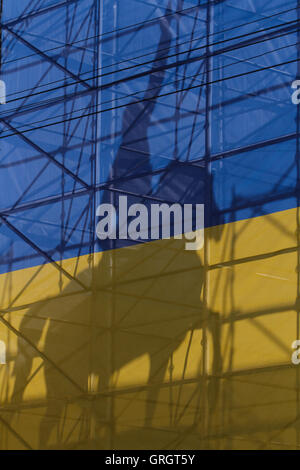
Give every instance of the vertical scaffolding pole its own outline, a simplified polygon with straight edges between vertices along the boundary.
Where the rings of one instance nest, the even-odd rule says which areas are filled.
[[[112,380],[115,359],[114,355],[115,339],[115,287],[116,289],[115,283],[116,279],[115,274],[115,240],[112,240],[112,250],[110,256],[110,266],[112,283],[111,298],[111,306],[109,330],[109,348],[110,348],[108,357],[109,363],[108,368],[110,380],[109,387],[113,387]],[[114,449],[115,424],[114,407],[114,394],[112,389],[109,398],[109,443],[110,449]],[[116,127],[117,111],[116,108],[112,112],[111,133],[112,138],[111,145],[111,161],[114,161],[116,154],[116,147],[115,143],[117,126]],[[113,30],[116,31],[118,22],[118,2],[115,0],[113,7]],[[118,48],[117,45],[117,33],[113,33],[112,55],[113,63],[117,63],[116,57]],[[112,107],[115,108],[116,99],[116,94],[114,90],[112,92]],[[115,203],[116,199],[115,192],[111,192],[111,202],[114,207],[116,207]],[[112,181],[114,181],[115,176],[113,172],[111,176]],[[112,170],[114,173],[114,165],[112,165]],[[111,76],[114,77],[114,71]]]
[[[97,261],[95,258],[96,224],[95,216],[96,212],[96,208],[100,202],[96,191],[97,177],[100,173],[101,155],[100,143],[101,135],[101,125],[102,119],[101,110],[100,89],[102,81],[101,76],[102,58],[102,45],[101,38],[103,26],[103,0],[94,0],[94,9],[95,37],[94,42],[95,58],[93,66],[94,85],[96,89],[94,101],[96,113],[94,117],[94,140],[93,153],[91,157],[90,184],[92,188],[92,192],[90,196],[91,205],[90,226],[90,240],[89,269],[91,273],[91,278],[90,293],[91,297],[90,310],[90,362],[88,391],[91,402],[90,413],[90,425],[89,430],[91,442],[96,443],[98,438],[97,433],[99,425],[96,421],[100,419],[98,412],[97,414],[98,404],[96,394],[99,389],[99,382],[100,378],[97,375],[97,342],[98,332],[96,328],[97,323]]]
[[[206,174],[205,183],[205,203],[209,209],[211,206],[211,166],[210,162],[211,146],[211,118],[210,114],[211,104],[211,88],[210,84],[211,78],[211,64],[212,60],[210,56],[211,50],[210,45],[211,23],[211,1],[207,1],[206,14],[206,56],[205,61],[206,93],[205,116],[205,170]],[[209,412],[207,388],[208,382],[208,359],[209,361],[207,338],[207,326],[209,321],[208,317],[209,285],[209,240],[206,232],[204,232],[204,275],[203,298],[203,312],[205,320],[203,327],[202,349],[203,355],[202,363],[203,385],[203,405],[204,415],[202,421],[202,439],[204,439],[207,435],[209,424]],[[205,210],[206,218],[210,211]],[[206,220],[206,226],[208,221]]]

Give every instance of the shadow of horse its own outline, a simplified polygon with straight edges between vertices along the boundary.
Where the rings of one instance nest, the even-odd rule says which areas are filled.
[[[39,448],[50,446],[52,431],[62,423],[66,400],[91,413],[95,422],[95,439],[100,447],[111,446],[100,441],[115,424],[114,396],[118,388],[115,375],[139,358],[148,357],[149,370],[135,370],[135,385],[145,388],[144,415],[140,428],[150,429],[164,425],[157,413],[160,392],[168,381],[167,374],[172,372],[174,356],[187,337],[200,330],[208,330],[212,336],[213,352],[212,376],[217,376],[221,369],[219,316],[205,309],[205,272],[203,249],[199,253],[185,250],[185,240],[166,239],[149,242],[128,243],[120,240],[102,242],[101,252],[90,257],[88,266],[80,270],[56,298],[41,302],[25,314],[20,327],[21,338],[30,338],[31,344],[37,345],[42,342],[47,403],[45,413],[40,423]],[[172,37],[170,16],[160,19],[160,42],[143,101],[129,103],[123,114],[121,143],[112,165],[107,188],[101,192],[102,202],[114,202],[118,193],[128,194],[128,204],[140,202],[150,206],[153,199],[183,204],[205,203],[206,217],[218,210],[211,192],[212,179],[206,166],[180,164],[175,151],[174,158],[162,171],[157,185],[153,187],[150,145],[148,141],[148,133],[151,119],[165,75],[164,69]],[[21,404],[37,353],[20,339],[15,366],[14,402]],[[213,385],[208,395],[212,409],[217,398],[217,386]],[[88,440],[92,430],[84,429],[80,434]],[[140,408],[132,412],[138,420],[141,413]],[[201,354],[188,360],[198,362]],[[84,428],[84,418],[78,418],[80,425]],[[220,231],[216,230],[213,237],[220,237]],[[40,318],[38,328],[33,318]],[[203,345],[199,344],[200,353]],[[181,377],[185,378],[184,370]]]

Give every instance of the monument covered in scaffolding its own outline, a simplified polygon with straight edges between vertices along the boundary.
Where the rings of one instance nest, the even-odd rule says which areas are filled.
[[[299,368],[291,362],[293,342],[299,338],[299,106],[292,104],[292,83],[299,78],[299,1],[273,0],[271,5],[259,0],[27,0],[1,0],[1,78],[6,88],[5,103],[0,105],[0,449],[144,449],[189,449],[295,448],[300,445]],[[205,204],[204,244],[196,251],[186,250],[183,238],[98,239],[97,234],[97,207],[102,203],[118,206],[121,195],[131,204]]]

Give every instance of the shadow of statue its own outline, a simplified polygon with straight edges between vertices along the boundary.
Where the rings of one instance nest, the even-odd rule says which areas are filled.
[[[15,379],[13,399],[16,404],[22,402],[37,351],[32,345],[42,344],[42,355],[44,369],[46,404],[39,430],[39,448],[53,446],[51,436],[55,429],[63,426],[65,403],[76,408],[74,421],[81,429],[79,439],[92,441],[89,417],[96,421],[92,446],[108,447],[112,444],[105,440],[115,426],[114,396],[118,391],[116,375],[135,360],[148,357],[147,379],[139,381],[139,371],[136,372],[136,386],[141,387],[144,394],[142,423],[139,428],[151,430],[164,425],[156,415],[161,391],[172,375],[172,361],[177,350],[195,331],[206,330],[212,336],[213,352],[212,376],[217,376],[221,369],[219,314],[209,312],[205,306],[205,262],[204,249],[199,252],[185,250],[186,239],[172,239],[131,243],[126,240],[109,240],[101,242],[101,252],[95,255],[88,267],[78,271],[73,281],[69,280],[58,297],[44,301],[33,307],[25,314],[20,327],[21,337],[14,369]],[[186,204],[204,203],[206,219],[218,212],[212,190],[213,181],[206,165],[181,164],[174,150],[174,158],[162,169],[155,185],[153,183],[153,172],[148,134],[152,116],[165,76],[165,67],[172,37],[171,25],[172,17],[160,18],[160,39],[154,63],[143,99],[129,104],[123,114],[121,143],[112,165],[106,188],[101,193],[101,201],[116,203],[118,194],[128,194],[128,205],[142,201],[148,208],[153,201]],[[217,382],[211,382],[208,395],[209,405],[212,410],[218,394]],[[220,237],[220,230],[214,230],[214,237]],[[204,348],[205,334],[198,349]],[[201,355],[188,360],[198,362]],[[136,413],[138,418],[142,410],[137,406]],[[29,346],[23,338],[30,338]],[[201,419],[196,412],[194,420]],[[37,327],[34,318],[40,319]],[[167,410],[169,403],[162,405]]]

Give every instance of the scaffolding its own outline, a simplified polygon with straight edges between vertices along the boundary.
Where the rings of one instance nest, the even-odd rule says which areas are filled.
[[[299,77],[299,0],[276,0],[267,6],[263,0],[69,0],[1,1],[1,78],[7,85],[6,104],[0,108],[0,170],[1,192],[0,225],[0,339],[6,346],[6,364],[0,365],[0,449],[75,448],[131,449],[136,448],[179,449],[299,448],[299,369],[291,363],[292,344],[299,336],[299,108],[291,103],[291,83]],[[197,252],[186,251],[181,239],[100,242],[96,236],[96,208],[102,201],[118,205],[119,195],[126,195],[131,203],[205,203],[205,247]]]

